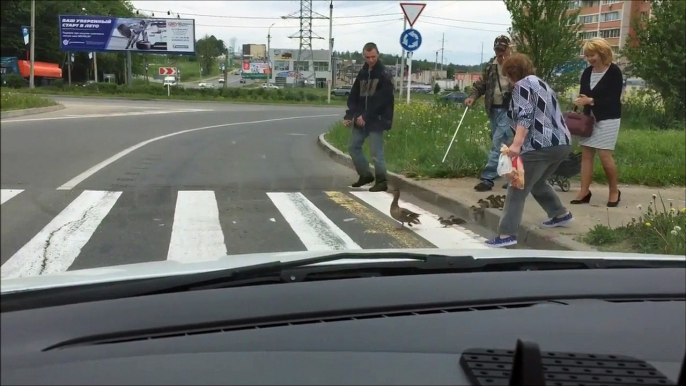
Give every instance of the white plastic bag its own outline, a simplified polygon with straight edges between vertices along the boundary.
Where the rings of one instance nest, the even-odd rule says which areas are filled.
[[[512,161],[507,154],[508,148],[506,145],[502,145],[498,163],[497,168],[497,172],[499,176],[506,177],[511,176],[513,172]]]

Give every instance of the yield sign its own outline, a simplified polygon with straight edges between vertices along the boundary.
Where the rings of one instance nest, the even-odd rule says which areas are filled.
[[[159,75],[176,75],[177,73],[177,69],[174,67],[159,67]]]
[[[425,3],[399,3],[402,9],[406,19],[410,25],[411,28],[422,12],[426,5]]]

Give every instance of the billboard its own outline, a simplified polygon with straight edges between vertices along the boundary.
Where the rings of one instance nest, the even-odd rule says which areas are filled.
[[[60,41],[62,51],[91,52],[106,52],[129,51],[149,53],[195,55],[195,28],[194,19],[171,19],[140,17],[124,18],[105,16],[80,15],[59,15]]]
[[[252,79],[267,79],[270,73],[269,64],[264,62],[256,62],[244,61],[242,68],[242,77]]]

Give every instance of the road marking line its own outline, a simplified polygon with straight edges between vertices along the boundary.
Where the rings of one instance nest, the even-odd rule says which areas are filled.
[[[0,190],[0,204],[3,204],[12,198],[23,192],[23,190],[21,189],[4,189]]]
[[[391,248],[426,248],[430,246],[420,238],[408,232],[400,232],[395,229],[391,222],[387,221],[379,216],[375,210],[371,210],[354,199],[344,193],[336,191],[326,191],[325,194],[334,202],[342,207],[355,216],[354,220],[366,229],[364,233],[371,233],[384,234],[392,238],[391,244]],[[347,222],[352,219],[347,218],[343,220]]]
[[[299,119],[316,118],[339,116],[336,114],[328,114],[326,115],[320,115],[293,117],[278,118],[272,119],[244,122],[232,123],[208,126],[184,130],[160,136],[144,141],[125,149],[101,162],[90,168],[57,188],[57,190],[70,190],[83,181],[100,170],[128,154],[148,144],[167,138],[182,134],[215,128],[255,124],[291,120]]]
[[[219,212],[214,191],[178,191],[170,242],[167,259],[184,263],[217,260],[228,255],[222,230],[219,220]]]
[[[26,244],[1,266],[1,279],[64,272],[70,267],[99,225],[113,207],[120,196],[122,192],[100,191],[91,191],[87,190],[82,193]]]
[[[301,193],[284,193],[268,192],[267,194],[273,203],[298,236],[308,250],[315,250],[319,251],[328,250],[359,250],[363,249],[353,241],[348,235],[339,228],[318,208]]]
[[[101,118],[125,116],[156,115],[182,113],[190,113],[212,111],[211,109],[186,109],[182,110],[176,109],[178,110],[154,110],[129,112],[98,114],[74,115],[67,115],[55,117],[31,118],[24,119],[2,120],[3,124],[7,123],[39,121],[58,120],[76,119],[97,118]]]
[[[455,226],[444,228],[437,219],[437,216],[417,206],[399,199],[400,206],[420,214],[421,225],[416,225],[410,228],[406,223],[406,228],[411,230],[434,245],[439,248],[452,249],[483,249],[490,248],[483,243],[483,239],[472,232],[460,227]],[[358,192],[354,191],[350,193],[391,218],[390,211],[390,205],[392,201],[392,197],[390,193],[368,192]]]

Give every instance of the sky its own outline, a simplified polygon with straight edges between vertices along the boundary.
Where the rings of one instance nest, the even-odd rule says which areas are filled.
[[[239,47],[243,44],[267,44],[267,34],[271,31],[271,47],[298,49],[298,39],[288,39],[292,35],[297,36],[299,32],[299,19],[282,19],[282,16],[299,15],[300,1],[286,0],[276,1],[131,1],[135,8],[149,12],[154,11],[156,17],[164,17],[169,10],[173,16],[196,19],[196,40],[208,34],[228,42],[234,37]],[[422,35],[422,45],[414,54],[415,58],[434,61],[444,39],[444,63],[475,65],[481,62],[483,43],[483,57],[486,61],[493,55],[492,46],[494,39],[501,34],[506,34],[510,24],[510,16],[503,2],[498,0],[482,1],[467,0],[455,1],[430,0],[414,26]],[[333,25],[334,51],[361,51],[362,46],[369,41],[375,42],[382,53],[401,54],[399,40],[403,27],[403,16],[399,1],[333,1]],[[329,20],[329,1],[315,1],[313,3],[314,16],[320,15],[328,19],[313,19],[313,33],[324,39],[312,39],[313,49],[328,49]]]

